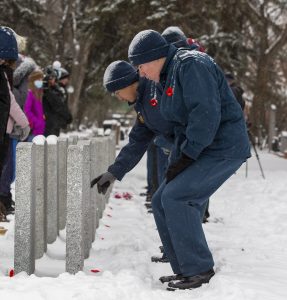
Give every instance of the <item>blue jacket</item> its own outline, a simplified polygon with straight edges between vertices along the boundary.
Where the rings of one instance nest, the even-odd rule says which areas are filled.
[[[168,140],[172,141],[173,130],[174,124],[166,121],[160,114],[160,100],[162,92],[160,86],[155,84],[155,83],[144,78],[140,78],[138,90],[138,95],[134,107],[137,114],[137,120],[129,135],[129,141],[127,145],[122,148],[113,165],[108,168],[108,171],[114,175],[119,181],[123,178],[125,174],[135,167],[147,150],[148,146],[155,136],[163,136],[168,145]],[[150,100],[154,98],[158,101],[157,105],[153,106],[150,104]]]
[[[171,45],[164,65],[162,70],[160,79],[161,83],[164,88],[161,100],[161,113],[167,121],[176,122],[175,131],[175,141],[173,154],[171,160],[179,158],[182,152],[195,160],[200,156],[204,154],[229,159],[245,159],[250,157],[250,146],[245,122],[243,113],[230,88],[221,69],[217,65],[211,57],[204,53],[185,49],[177,49]]]

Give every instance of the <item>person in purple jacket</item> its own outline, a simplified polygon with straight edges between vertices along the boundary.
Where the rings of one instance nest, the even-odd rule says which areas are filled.
[[[44,75],[41,70],[34,70],[29,77],[29,88],[24,108],[26,114],[30,124],[31,129],[31,133],[28,139],[28,142],[32,140],[34,136],[39,135],[43,135],[45,130],[45,116],[44,116],[42,100],[43,94],[43,79]]]

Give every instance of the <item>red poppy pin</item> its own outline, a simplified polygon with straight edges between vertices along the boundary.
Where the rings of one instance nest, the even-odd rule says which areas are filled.
[[[150,105],[154,107],[157,106],[158,102],[157,99],[154,98],[150,100]]]
[[[172,87],[168,87],[166,91],[166,95],[170,97],[173,95],[173,88]]]

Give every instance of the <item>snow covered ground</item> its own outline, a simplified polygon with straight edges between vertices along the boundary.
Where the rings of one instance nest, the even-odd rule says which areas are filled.
[[[170,292],[165,290],[166,286],[158,281],[159,276],[171,274],[171,270],[168,264],[155,264],[150,262],[151,255],[159,254],[158,247],[160,243],[152,216],[146,213],[144,198],[139,196],[146,184],[145,157],[141,162],[121,183],[117,181],[102,220],[89,258],[85,262],[84,270],[74,276],[64,273],[65,231],[61,233],[55,244],[49,246],[47,254],[36,263],[36,275],[28,276],[23,273],[11,278],[6,276],[9,269],[13,268],[13,217],[10,223],[0,223],[8,229],[7,235],[0,237],[0,299],[40,300],[45,299],[80,299],[87,300],[92,299],[151,300],[170,299],[183,300],[187,299],[232,300],[248,300],[252,299],[271,300],[287,300],[287,161],[272,154],[259,152],[267,180],[262,179],[256,159],[251,157],[248,164],[248,178],[245,178],[245,164],[211,199],[210,210],[211,214],[210,223],[203,224],[209,244],[214,255],[216,274],[209,284],[195,290]],[[128,192],[134,195],[131,200],[117,199],[113,198],[114,192]],[[96,274],[90,270],[100,270]]]

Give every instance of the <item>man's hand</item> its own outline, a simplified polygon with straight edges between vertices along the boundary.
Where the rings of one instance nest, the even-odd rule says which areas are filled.
[[[166,173],[166,183],[170,182],[172,180],[180,173],[185,169],[191,165],[194,161],[194,160],[183,153],[182,154],[182,155],[179,160],[178,160],[169,166]]]
[[[91,181],[91,187],[92,189],[94,185],[97,184],[97,187],[98,193],[102,194],[106,194],[107,190],[109,187],[116,179],[110,172],[105,172],[107,173],[104,173],[99,176]]]

